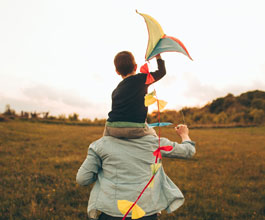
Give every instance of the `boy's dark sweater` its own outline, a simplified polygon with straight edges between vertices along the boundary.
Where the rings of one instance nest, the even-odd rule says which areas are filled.
[[[149,85],[145,84],[146,80],[147,74],[140,73],[128,77],[122,80],[115,89],[112,94],[112,109],[108,115],[109,117],[107,121],[111,122],[120,121],[132,122],[141,123],[145,123],[147,115],[148,109],[144,104],[144,97],[147,93],[148,88],[150,84]],[[155,82],[162,78],[166,73],[165,65],[163,59],[158,59],[157,62],[158,66],[158,70],[154,72],[150,72],[154,78]]]

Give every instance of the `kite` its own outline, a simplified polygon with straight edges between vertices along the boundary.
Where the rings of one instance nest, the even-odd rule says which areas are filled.
[[[170,122],[160,122],[162,123],[157,122],[157,123],[148,124],[149,127],[161,127],[171,125],[173,124]]]
[[[124,215],[122,220],[125,220],[127,215],[131,212],[131,219],[137,219],[143,217],[145,214],[145,212],[140,206],[136,204],[142,195],[149,186],[151,189],[154,185],[154,177],[158,172],[162,164],[157,160],[160,159],[161,161],[162,157],[161,150],[166,151],[170,151],[174,148],[171,146],[160,146],[160,127],[165,126],[173,124],[169,122],[160,122],[160,111],[166,106],[167,102],[157,98],[156,92],[155,90],[150,93],[145,95],[145,99],[144,103],[146,107],[155,103],[157,104],[158,110],[158,123],[149,124],[150,127],[154,127],[158,126],[159,130],[158,141],[158,148],[153,152],[153,156],[155,156],[155,163],[151,165],[151,177],[147,184],[141,192],[137,199],[133,202],[126,200],[118,200],[117,203],[118,208],[123,215]],[[181,41],[176,38],[165,35],[161,26],[155,19],[148,15],[139,13],[135,11],[144,18],[148,29],[149,37],[148,44],[145,57],[146,61],[150,60],[160,53],[173,51],[182,53],[192,60],[192,59],[184,45]],[[147,74],[146,80],[145,84],[150,84],[155,81],[153,77],[150,73],[146,62],[140,69],[141,73]]]
[[[164,52],[179,52],[185,55],[190,59],[192,60],[192,59],[189,53],[183,43],[178,39],[174,37],[168,36],[165,34],[162,28],[158,22],[152,17],[146,14],[139,13],[136,9],[137,13],[143,17],[146,23],[149,35],[148,45],[147,48],[145,57],[146,61],[148,61],[155,57],[157,55]]]

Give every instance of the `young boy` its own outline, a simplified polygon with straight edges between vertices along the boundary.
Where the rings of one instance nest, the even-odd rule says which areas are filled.
[[[112,136],[120,138],[138,138],[150,134],[156,136],[154,129],[148,127],[146,121],[148,109],[144,104],[144,98],[147,93],[150,84],[145,84],[146,80],[147,74],[142,73],[136,74],[137,66],[134,57],[131,52],[126,51],[122,51],[117,54],[114,59],[114,63],[116,70],[117,74],[121,76],[123,79],[118,85],[112,94],[112,110],[109,112],[107,121],[104,132],[104,136]],[[162,78],[166,73],[164,62],[158,54],[156,57],[158,66],[158,70],[154,72],[149,72],[153,77],[155,82]]]

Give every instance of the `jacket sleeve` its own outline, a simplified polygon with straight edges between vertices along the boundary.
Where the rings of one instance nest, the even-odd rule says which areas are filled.
[[[76,178],[77,183],[84,186],[94,183],[97,179],[97,175],[102,166],[101,160],[98,155],[97,155],[93,149],[90,148],[89,147],[87,156],[85,160],[79,169],[77,173]]]
[[[150,74],[154,77],[155,81],[155,82],[159,80],[164,76],[166,75],[166,71],[165,64],[164,60],[160,59],[157,60],[158,70],[154,72],[150,72]]]
[[[169,145],[173,147],[174,148],[170,151],[165,151],[161,150],[161,152],[162,156],[166,157],[181,158],[191,158],[196,152],[195,146],[195,142],[191,141],[185,141],[180,144],[179,144],[176,142],[172,142],[165,138],[161,138],[161,145],[159,146],[167,146]]]

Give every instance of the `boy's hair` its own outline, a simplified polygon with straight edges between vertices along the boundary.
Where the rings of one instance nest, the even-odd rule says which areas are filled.
[[[132,72],[133,72],[134,68],[136,63],[134,57],[131,52],[127,51],[122,51],[117,54],[114,59],[114,64],[116,68],[116,72],[117,71],[123,76],[125,76]]]

